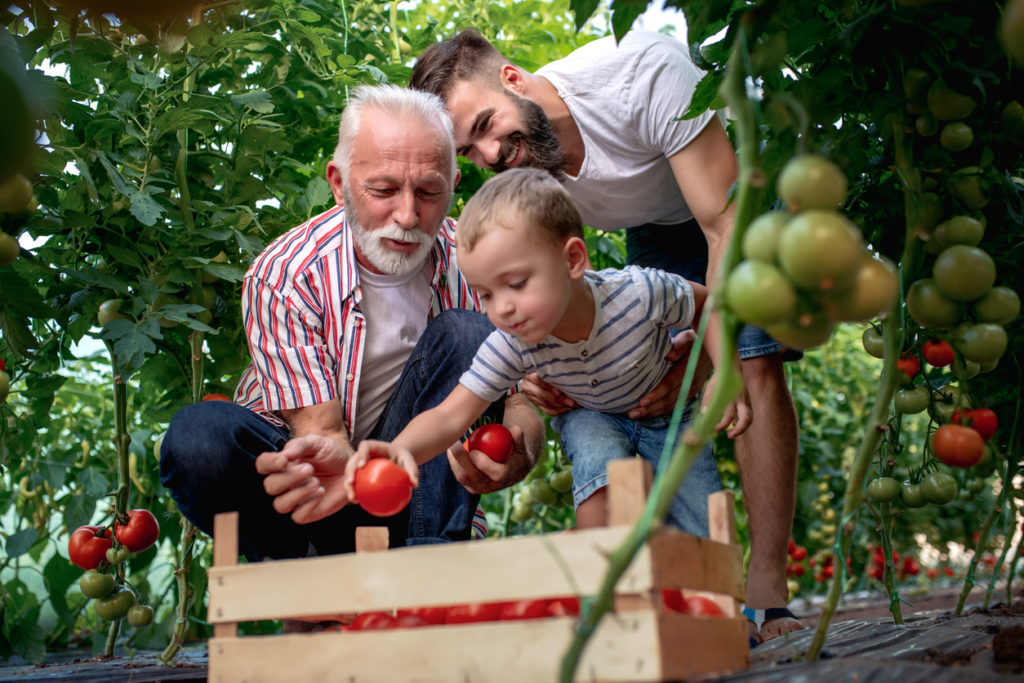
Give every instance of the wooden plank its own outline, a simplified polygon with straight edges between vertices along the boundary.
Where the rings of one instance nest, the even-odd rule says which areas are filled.
[[[665,680],[688,680],[696,676],[718,675],[745,669],[750,666],[750,650],[747,637],[746,619],[741,617],[727,618],[704,618],[673,614],[662,614],[657,629],[663,655],[663,673]]]
[[[709,516],[709,538],[721,543],[734,545],[738,543],[736,528],[734,494],[730,491],[723,490],[710,494],[708,498]]]
[[[603,579],[609,554],[629,531],[626,527],[612,527],[557,534],[397,548],[384,553],[365,553],[265,562],[235,567],[212,567],[208,572],[211,588],[210,621],[244,621],[419,606],[594,594]],[[653,589],[649,551],[642,549],[618,586],[622,593],[636,593]],[[680,535],[692,550],[696,539]]]
[[[649,463],[641,458],[627,458],[610,462],[607,468],[608,482],[608,526],[634,525],[643,512],[653,477],[653,472]]]
[[[214,539],[213,564],[217,567],[237,566],[238,560],[238,511],[216,514],[214,521]],[[208,618],[214,622],[214,637],[221,638],[231,638],[237,636],[237,622],[222,622],[214,619],[215,614],[212,608],[208,608]]]
[[[209,681],[216,683],[295,680],[343,680],[349,683],[373,681],[432,683],[515,683],[556,680],[560,663],[571,639],[574,621],[570,618],[434,627],[392,631],[308,634],[300,636],[272,636],[210,641]],[[656,613],[649,611],[605,617],[585,651],[575,678],[580,681],[664,681],[660,649],[665,645],[655,632],[659,625]],[[697,662],[689,667],[695,671],[706,653],[689,647],[687,641],[675,641],[671,647]],[[681,615],[664,615],[691,622],[690,632],[699,632],[709,620]],[[708,661],[718,666],[717,656]]]
[[[655,586],[674,588],[685,588],[724,594],[741,600],[745,593],[741,550],[738,546],[719,543],[708,539],[696,537],[668,528],[659,531],[648,543]]]
[[[355,535],[355,546],[356,552],[376,552],[388,550],[389,536],[389,528],[381,526],[373,526],[369,527],[357,527]]]

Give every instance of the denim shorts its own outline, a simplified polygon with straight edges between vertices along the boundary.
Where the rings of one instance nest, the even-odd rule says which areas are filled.
[[[657,471],[671,418],[663,416],[641,420],[633,420],[622,414],[605,414],[583,408],[579,408],[551,418],[552,427],[559,433],[563,447],[572,464],[574,503],[576,507],[608,483],[607,470],[608,463],[618,459],[637,456],[643,457]],[[707,495],[722,489],[710,443],[698,455],[676,493],[667,513],[665,521],[685,532],[706,537],[708,533],[708,514]],[[677,443],[691,419],[691,410],[698,405],[694,400],[683,417],[676,438]]]
[[[708,261],[708,248],[706,240],[696,220],[691,219],[682,223],[669,225],[649,224],[626,229],[627,263],[645,267],[655,268],[680,275],[691,281],[705,284]],[[737,340],[739,358],[746,359],[779,353],[784,347],[762,329],[749,325],[742,325]],[[800,357],[800,352],[787,351],[786,361]]]

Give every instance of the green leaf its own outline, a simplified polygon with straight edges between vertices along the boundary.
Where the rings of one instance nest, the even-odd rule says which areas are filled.
[[[80,267],[83,269],[78,271],[68,270],[63,270],[64,273],[86,283],[96,285],[102,288],[121,293],[127,293],[129,290],[127,283],[115,277],[108,275],[88,264],[82,263]]]
[[[725,76],[725,71],[714,71],[706,74],[698,84],[688,110],[680,119],[687,120],[695,118],[699,116],[709,109],[718,97],[718,90]]]
[[[84,524],[88,524],[92,518],[95,507],[96,500],[106,495],[111,487],[107,479],[94,467],[86,467],[79,475],[78,479],[89,495],[78,495],[72,496],[65,511],[65,522],[68,529],[74,529]]]
[[[70,625],[73,623],[74,613],[68,605],[65,597],[68,589],[77,581],[80,575],[80,570],[59,554],[54,553],[44,567],[43,574],[47,584],[50,603],[57,615],[63,623]]]
[[[30,527],[16,532],[8,537],[6,541],[6,549],[7,555],[11,558],[15,558],[27,553],[39,538],[39,533],[34,528]]]
[[[101,333],[101,338],[114,341],[114,351],[116,359],[123,373],[130,374],[141,367],[147,355],[155,353],[156,347],[153,340],[163,338],[155,319],[151,318],[137,323],[127,320],[113,320],[106,325]]]
[[[6,312],[0,309],[0,331],[4,340],[15,354],[23,356],[31,356],[31,349],[37,348],[39,345],[32,332],[27,318],[12,312]]]
[[[233,107],[238,108],[248,107],[259,113],[268,114],[274,111],[274,106],[270,94],[264,90],[253,90],[231,96],[231,102]]]
[[[155,224],[163,214],[163,208],[147,193],[133,188],[131,192],[127,193],[131,200],[130,212],[142,225],[151,226]]]
[[[238,282],[242,281],[245,271],[244,269],[234,265],[210,262],[202,267],[203,271],[220,279],[230,282]]]
[[[52,318],[55,314],[37,288],[24,279],[10,268],[2,268],[0,272],[0,290],[3,294],[3,300],[0,304],[0,310],[5,310],[33,318]]]
[[[582,28],[587,21],[594,13],[597,9],[599,5],[599,0],[570,0],[570,9],[573,11],[575,19],[575,27],[577,31]]]
[[[107,244],[106,248],[109,254],[117,261],[141,270],[144,264],[137,251],[131,249],[127,249],[115,244]]]
[[[612,25],[616,40],[619,41],[630,29],[638,16],[646,10],[649,0],[614,0],[611,6],[612,12]]]

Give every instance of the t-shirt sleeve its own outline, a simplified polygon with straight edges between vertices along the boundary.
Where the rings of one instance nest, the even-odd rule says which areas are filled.
[[[649,296],[649,315],[651,320],[663,322],[667,327],[679,328],[692,324],[695,311],[695,305],[693,288],[686,279],[678,275],[655,269],[636,268],[633,275],[644,285]]]
[[[256,381],[262,392],[264,408],[269,411],[296,408],[319,404],[334,398],[336,394],[335,367],[331,356],[327,351],[322,321],[315,317],[288,297],[259,278],[247,277],[243,285],[242,310]]]
[[[642,140],[654,151],[670,157],[690,143],[704,128],[715,114],[710,110],[693,119],[677,120],[688,110],[697,86],[705,74],[692,63],[685,51],[685,46],[656,41],[647,48],[639,59],[636,69],[637,76],[630,94],[629,111],[636,112],[635,126]]]
[[[498,330],[494,330],[485,340],[478,350],[469,369],[462,374],[458,382],[484,400],[494,402],[520,381],[525,374],[523,356],[514,339]]]

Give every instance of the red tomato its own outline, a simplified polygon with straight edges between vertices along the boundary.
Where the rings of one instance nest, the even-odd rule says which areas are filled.
[[[353,484],[358,504],[370,514],[383,517],[393,516],[406,507],[412,496],[412,484],[408,474],[402,467],[385,458],[373,458],[356,471]]]
[[[70,537],[68,545],[69,558],[77,566],[86,570],[96,569],[105,558],[106,552],[113,544],[109,529],[100,526],[90,525],[84,525],[75,530]]]
[[[796,547],[796,545],[795,541],[791,538],[788,543],[787,552],[791,555]]]
[[[950,423],[942,426],[934,433],[932,445],[935,456],[943,463],[952,467],[966,468],[977,464],[983,456],[985,451],[985,444],[980,434],[972,428]]]
[[[880,564],[873,564],[868,572],[869,576],[881,582],[884,578],[884,567]]]
[[[807,557],[808,552],[806,548],[802,546],[796,546],[790,554],[794,561],[798,561],[802,560]]]
[[[832,578],[834,574],[834,567],[830,564],[823,567],[822,572],[825,578]]]
[[[940,576],[940,569],[933,567],[926,569],[925,575],[928,579],[933,580]]]
[[[987,441],[993,437],[998,427],[998,418],[994,411],[988,408],[978,408],[964,411],[957,410],[952,413],[951,422],[958,424],[963,424],[970,427],[980,434],[983,440]]]
[[[503,605],[499,614],[499,619],[504,621],[511,620],[534,619],[550,616],[548,601],[541,599],[535,600],[521,600],[508,602]]]
[[[347,630],[380,630],[394,627],[396,619],[390,613],[381,611],[372,611],[358,614],[349,626]]]
[[[483,452],[494,461],[500,463],[506,462],[511,455],[514,447],[514,441],[509,430],[500,424],[489,423],[481,426],[472,432],[466,442],[465,447],[468,451],[476,450]]]
[[[687,612],[695,616],[701,616],[718,617],[725,616],[722,608],[714,601],[707,597],[695,595],[686,599],[687,608]]]
[[[902,570],[905,575],[915,576],[920,573],[920,564],[913,558],[908,556],[904,560]]]
[[[431,607],[422,607],[397,610],[396,615],[399,618],[408,615],[416,616],[431,625],[436,625],[445,623],[446,615],[449,608],[442,606],[433,606]]]
[[[945,367],[951,365],[955,359],[955,354],[951,345],[946,340],[934,341],[930,340],[925,342],[924,341],[922,353],[926,362],[934,367]]]
[[[662,589],[662,597],[665,608],[670,611],[682,613],[687,612],[687,600],[683,595],[681,590],[677,589]]]
[[[948,577],[953,577],[955,576],[955,572],[952,567],[947,566],[943,568],[943,573]]]
[[[130,551],[134,553],[140,552],[150,547],[158,540],[160,533],[159,525],[155,516],[149,511],[145,509],[134,509],[129,512],[129,520],[125,525],[115,522],[114,531],[117,540]]]
[[[549,613],[553,616],[577,616],[580,612],[580,601],[578,597],[572,596],[553,598],[548,601],[548,605]]]
[[[203,396],[201,401],[226,401],[230,402],[232,400],[227,395],[219,393],[211,393]]]
[[[797,577],[804,575],[805,571],[804,565],[800,564],[794,564],[790,566],[793,575]]]
[[[5,371],[6,366],[2,358],[0,358],[0,371]]]
[[[897,370],[905,375],[905,381],[908,382],[920,371],[920,361],[914,356],[902,355],[897,361]]]
[[[415,614],[407,613],[396,616],[389,628],[413,628],[433,625],[421,616]]]
[[[448,624],[455,624],[494,621],[498,620],[504,603],[470,603],[451,606],[448,610],[445,623]]]

